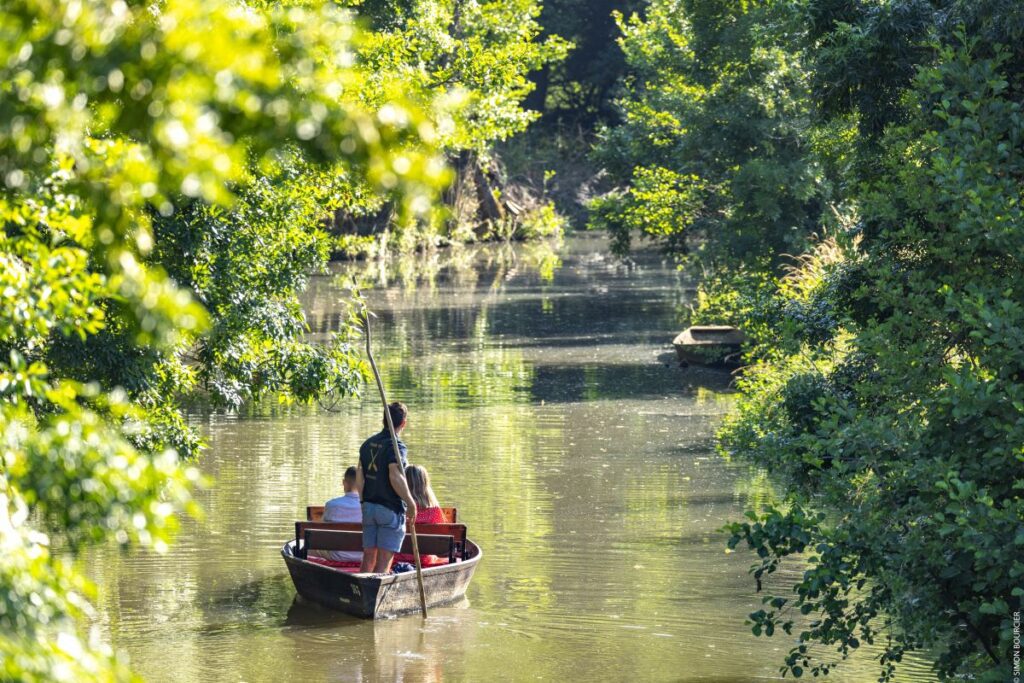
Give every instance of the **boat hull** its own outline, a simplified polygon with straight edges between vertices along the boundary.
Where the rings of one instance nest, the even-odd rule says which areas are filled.
[[[388,618],[420,611],[419,593],[415,572],[384,575],[360,575],[308,561],[294,554],[295,541],[289,541],[281,551],[297,592],[306,600],[361,618]],[[450,604],[462,599],[483,554],[476,545],[466,540],[466,560],[452,564],[423,569],[424,590],[428,607]]]
[[[672,342],[681,365],[710,365],[733,366],[738,365],[741,358],[740,353],[745,336],[739,329],[726,326],[695,326],[682,331]]]
[[[678,344],[674,345],[678,362],[683,366],[694,365],[718,366],[727,367],[737,367],[741,362],[739,345],[729,345],[725,344],[715,345],[710,344],[697,346]]]

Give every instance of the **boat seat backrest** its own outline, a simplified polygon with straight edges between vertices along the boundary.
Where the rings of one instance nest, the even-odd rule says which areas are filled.
[[[466,525],[462,524],[448,523],[439,523],[437,524],[416,524],[416,530],[418,535],[450,535],[454,538],[456,554],[459,557],[464,557],[466,545],[466,538],[467,532]]]
[[[442,524],[417,524],[416,528],[419,535],[429,534],[440,535],[451,535],[454,539],[458,556],[464,555],[467,530],[465,524],[454,524],[444,523]],[[362,528],[361,524],[356,523],[296,521],[295,526],[295,537],[297,544],[304,539],[304,534],[307,529],[361,532]],[[362,550],[361,545],[356,550]]]
[[[352,551],[362,551],[362,532],[323,529],[306,529],[304,533],[304,548],[306,552],[310,550]],[[417,537],[419,548],[421,555],[429,554],[448,558],[449,562],[455,562],[455,542],[453,537],[448,535],[424,534]],[[406,535],[400,553],[412,554],[412,538]]]
[[[307,521],[312,521],[319,522],[323,520],[324,506],[306,506],[306,517]],[[446,523],[457,523],[457,508],[453,507],[442,507],[441,509]]]

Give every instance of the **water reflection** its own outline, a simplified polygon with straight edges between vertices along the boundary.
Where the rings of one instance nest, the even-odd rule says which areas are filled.
[[[678,307],[689,297],[687,279],[655,253],[643,253],[628,265],[607,259],[603,239],[574,236],[564,246],[474,247],[387,263],[350,264],[314,281],[306,302],[314,335],[327,335],[341,323],[344,295],[337,278],[353,270],[376,285],[367,295],[377,315],[378,358],[391,396],[410,405],[410,458],[429,466],[442,504],[455,506],[486,554],[463,604],[432,611],[429,622],[413,617],[371,624],[297,601],[278,551],[307,505],[334,497],[362,439],[380,427],[375,396],[341,405],[338,412],[262,404],[240,416],[198,411],[192,418],[211,443],[200,464],[218,483],[201,496],[207,521],[189,522],[169,555],[160,557],[101,549],[85,559],[102,592],[98,624],[151,680],[464,681],[574,680],[749,681],[776,678],[786,639],[755,639],[741,621],[761,604],[746,573],[751,557],[725,553],[721,525],[740,516],[748,500],[770,500],[772,488],[763,475],[714,453],[713,429],[729,405],[731,376],[718,371],[679,370],[668,355]],[[877,675],[867,652],[829,678],[835,681],[872,681]],[[921,663],[909,664],[906,679],[930,680]]]

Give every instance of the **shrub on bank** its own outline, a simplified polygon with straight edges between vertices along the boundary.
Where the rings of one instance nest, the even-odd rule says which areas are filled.
[[[638,231],[707,274],[690,321],[737,324],[749,338],[738,411],[723,426],[720,443],[730,454],[763,466],[789,486],[785,500],[730,526],[732,546],[746,542],[760,557],[752,569],[758,588],[795,553],[807,567],[796,585],[778,587],[750,617],[755,635],[793,634],[798,640],[781,665],[784,675],[824,674],[864,642],[877,646],[882,679],[888,681],[907,652],[927,649],[941,679],[962,675],[993,682],[1008,679],[1013,621],[1024,600],[1024,271],[1024,103],[1024,6],[1013,1],[838,3],[827,0],[750,3],[654,0],[645,15],[621,21],[627,68],[620,123],[605,132],[598,153],[619,187],[594,204],[592,222],[608,229],[622,249]],[[810,239],[828,219],[829,204],[851,217],[830,230],[835,243]]]

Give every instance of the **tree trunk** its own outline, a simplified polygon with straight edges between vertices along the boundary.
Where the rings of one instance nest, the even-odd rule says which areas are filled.
[[[484,170],[476,158],[472,164],[474,183],[476,187],[480,215],[482,219],[498,221],[504,218],[504,211],[502,206],[496,198],[492,190],[491,183]]]
[[[540,112],[542,115],[546,113],[546,103],[550,78],[550,65],[545,65],[541,69],[530,74],[530,79],[535,83],[535,88],[528,94],[523,103],[523,108]]]

